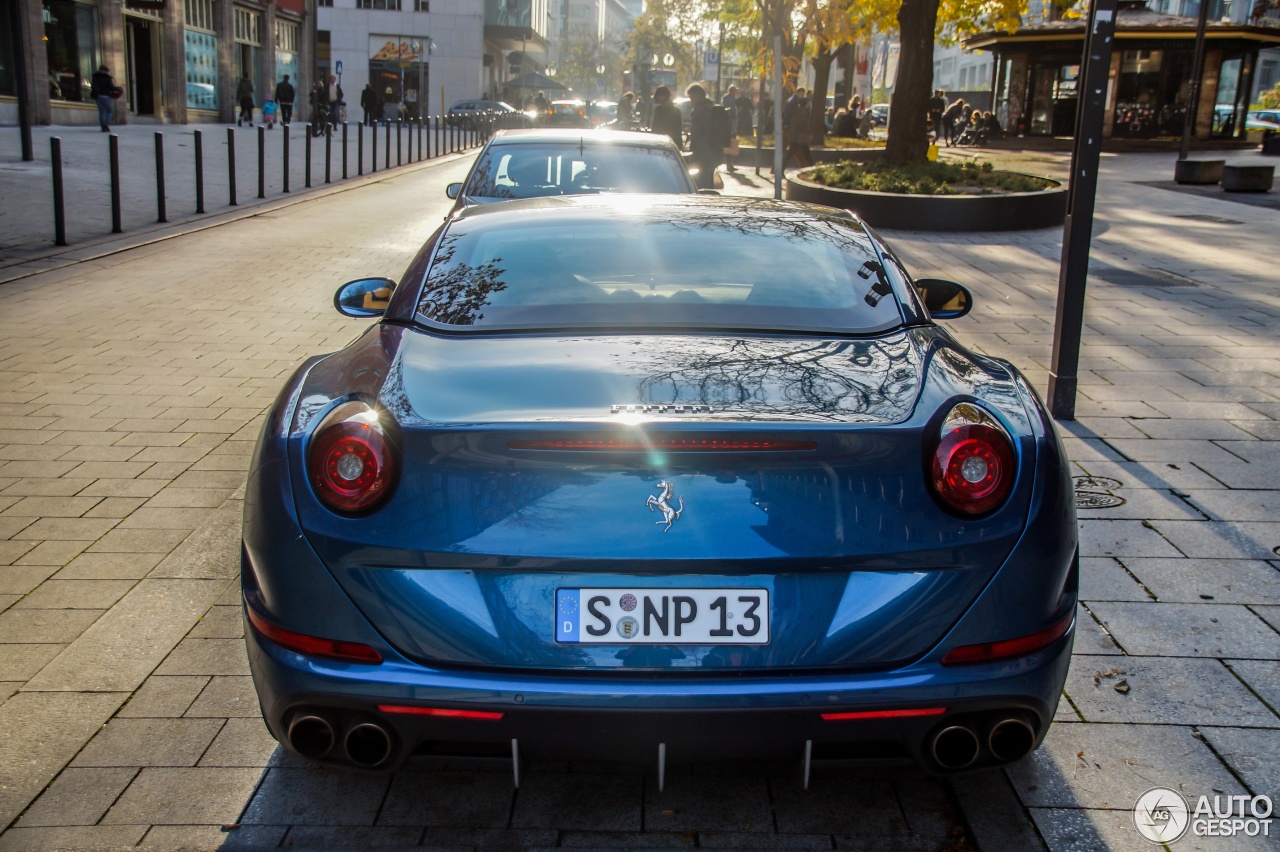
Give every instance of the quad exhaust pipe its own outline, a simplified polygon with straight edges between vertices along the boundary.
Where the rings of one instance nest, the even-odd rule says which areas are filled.
[[[987,743],[989,750],[994,758],[1003,763],[1015,761],[1023,757],[1031,751],[1035,741],[1035,733],[1031,726],[1025,719],[1018,717],[1010,717],[996,722],[990,730]]]
[[[348,758],[354,763],[365,768],[375,768],[385,763],[392,753],[392,741],[390,733],[382,725],[371,722],[362,722],[351,727],[346,734],[344,745]]]
[[[309,713],[299,713],[293,717],[288,727],[287,738],[294,750],[305,757],[319,759],[329,754],[335,744],[335,733],[332,723],[325,717]]]

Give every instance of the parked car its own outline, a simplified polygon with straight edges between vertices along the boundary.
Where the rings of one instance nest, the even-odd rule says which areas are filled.
[[[590,103],[587,108],[587,116],[593,126],[597,127],[616,121],[618,102],[609,100],[598,100]]]
[[[1031,752],[1050,729],[1071,658],[1079,571],[1072,473],[1050,416],[1013,364],[973,353],[939,325],[971,310],[970,291],[955,282],[910,278],[888,246],[849,212],[771,200],[690,195],[585,195],[477,205],[446,221],[427,241],[400,281],[368,277],[340,287],[334,304],[345,316],[378,320],[342,351],[303,362],[271,406],[250,466],[245,498],[241,582],[250,668],[267,727],[287,748],[315,761],[389,770],[413,755],[510,757],[518,784],[520,758],[642,760],[662,769],[669,762],[721,757],[794,759],[797,767],[827,756],[910,759],[937,773],[1005,765]]]
[[[1246,130],[1280,131],[1280,109],[1262,109],[1248,111],[1246,119]]]
[[[658,134],[597,130],[585,135],[581,131],[540,129],[500,132],[489,140],[476,159],[465,181],[448,186],[449,197],[456,200],[450,216],[471,205],[518,198],[610,192],[693,193],[697,191],[684,160],[669,138]]]
[[[525,126],[524,114],[503,101],[482,100],[467,100],[455,102],[449,109],[445,119],[448,124],[466,127],[474,127],[478,116],[490,116],[502,122],[504,126]]]
[[[890,104],[886,103],[878,103],[872,105],[870,108],[875,126],[880,127],[887,126],[888,119],[890,108]]]

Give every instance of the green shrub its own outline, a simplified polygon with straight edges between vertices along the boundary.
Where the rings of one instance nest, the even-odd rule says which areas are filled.
[[[995,171],[989,162],[975,163],[933,162],[903,166],[895,166],[880,162],[863,163],[848,161],[841,161],[835,164],[818,166],[801,177],[834,188],[905,194],[946,195],[974,193],[987,194],[994,192],[1027,192],[1043,190],[1053,186],[1053,182],[1046,179],[1008,172]]]

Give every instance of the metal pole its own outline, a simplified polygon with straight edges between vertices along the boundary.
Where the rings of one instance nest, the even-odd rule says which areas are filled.
[[[365,123],[361,122],[357,126],[357,172],[358,176],[362,176],[364,172],[363,167],[364,136],[363,132]]]
[[[21,159],[26,162],[34,161],[31,119],[26,76],[26,47],[21,24],[23,4],[15,0],[11,0],[8,4],[10,11],[9,29],[12,34],[14,74],[14,81],[16,89],[21,150]],[[65,240],[57,245],[66,245]]]
[[[719,33],[717,53],[717,65],[715,87],[715,97],[717,105],[719,104],[722,96],[721,87],[723,60],[723,52],[725,25],[722,20],[719,24]]]
[[[377,141],[378,123],[376,118],[371,127],[371,173],[377,173],[377,163],[376,159],[377,149]]]
[[[1179,160],[1186,160],[1189,156],[1191,142],[1196,124],[1203,71],[1206,31],[1208,11],[1211,0],[1200,0],[1200,4],[1193,57],[1193,64],[1188,89],[1188,100],[1180,149]]]
[[[229,199],[230,206],[237,206],[236,189],[235,140],[234,129],[228,127],[227,132],[228,162],[229,186]]]
[[[163,136],[161,132],[154,133],[156,174],[158,222],[167,223],[165,176],[163,141]]]
[[[782,67],[782,35],[774,35],[774,92],[773,99],[774,103],[773,112],[774,134],[774,199],[782,199],[782,175],[784,158],[783,145],[783,121],[782,117],[783,97],[782,82],[783,78]]]
[[[50,138],[53,186],[53,196],[55,227],[55,246],[68,246],[66,235],[63,174],[60,137],[54,137]]]
[[[202,132],[196,129],[194,136],[195,178],[196,204],[196,214],[205,214],[204,199],[204,178]]]
[[[325,126],[325,157],[326,159],[324,172],[325,176],[325,184],[331,184],[331,170],[332,136],[333,124],[326,122]]]
[[[397,166],[402,165],[402,139],[403,135],[402,131],[403,127],[403,123],[401,119],[397,117],[396,122],[396,146]]]
[[[434,156],[440,156],[441,150],[441,120],[439,116],[434,118],[435,141]]]
[[[342,177],[344,180],[348,178],[348,134],[349,122],[345,121],[342,124]]]
[[[423,116],[419,116],[417,123],[417,136],[418,158],[419,163],[423,158]]]
[[[258,193],[257,197],[261,199],[265,199],[265,127],[260,124],[257,128],[258,178]]]
[[[310,123],[304,125],[305,131],[304,135],[305,141],[305,188],[311,188],[312,184],[312,127]]]
[[[283,193],[290,193],[290,136],[288,124],[282,124],[283,164]]]
[[[388,122],[384,139],[385,150],[384,155],[384,168],[390,169],[391,137],[391,124],[389,120]]]
[[[1073,146],[1071,179],[1068,194],[1048,392],[1051,414],[1059,420],[1074,420],[1085,296],[1100,152],[1116,11],[1119,0],[1093,0],[1088,19],[1080,80],[1082,87],[1079,101]]]
[[[119,164],[119,137],[115,134],[109,134],[109,157],[111,196],[112,233],[122,233],[121,194]]]

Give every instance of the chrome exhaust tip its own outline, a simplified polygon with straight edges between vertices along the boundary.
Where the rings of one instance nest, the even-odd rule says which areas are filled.
[[[380,724],[369,722],[362,722],[351,727],[346,734],[344,745],[348,758],[354,763],[365,768],[374,768],[386,762],[392,751],[392,742],[390,733]]]
[[[978,737],[970,728],[958,724],[941,729],[933,738],[931,748],[933,757],[940,766],[948,770],[960,770],[972,765],[978,758],[980,747]]]
[[[332,724],[324,717],[308,713],[299,713],[292,718],[287,731],[287,739],[291,747],[305,758],[318,759],[329,753],[335,742],[335,734]]]
[[[992,755],[1000,762],[1013,762],[1025,756],[1032,750],[1035,740],[1035,734],[1030,724],[1023,718],[1011,717],[1002,720],[993,725],[988,736],[988,747]]]

